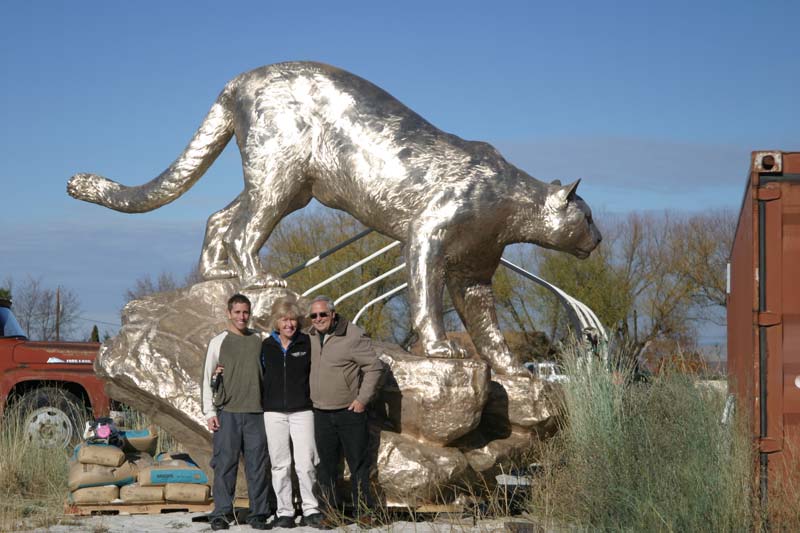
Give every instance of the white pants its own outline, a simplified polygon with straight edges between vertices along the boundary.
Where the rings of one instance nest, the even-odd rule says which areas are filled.
[[[292,464],[292,447],[302,502],[303,515],[307,516],[319,512],[318,500],[312,492],[316,481],[315,467],[318,462],[314,430],[314,418],[312,409],[293,413],[265,412],[264,417],[269,455],[271,463],[272,483],[277,499],[277,516],[294,516],[292,497],[291,468]]]

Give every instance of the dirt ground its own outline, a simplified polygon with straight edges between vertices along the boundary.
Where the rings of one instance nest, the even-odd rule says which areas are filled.
[[[192,521],[205,515],[202,513],[171,513],[156,515],[108,515],[85,517],[66,516],[61,523],[46,528],[19,530],[40,533],[48,532],[59,533],[124,533],[157,532],[206,532],[211,530],[207,522]],[[513,521],[517,527],[507,527],[509,520],[498,519],[480,522],[476,525],[469,520],[447,516],[426,522],[413,522],[399,521],[383,527],[369,530],[375,532],[381,531],[396,533],[441,533],[454,531],[463,532],[496,532],[513,530],[517,532],[534,531],[530,521],[525,528],[525,520],[516,517]],[[228,531],[235,532],[250,532],[255,530],[246,525],[234,525]],[[291,531],[298,533],[315,533],[320,531],[309,527],[296,527]],[[355,523],[337,530],[363,533]]]

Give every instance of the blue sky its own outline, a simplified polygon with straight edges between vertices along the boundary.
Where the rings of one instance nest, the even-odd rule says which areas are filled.
[[[622,212],[632,209],[699,209],[740,206],[751,149],[800,150],[798,100],[800,43],[795,33],[800,7],[791,2],[628,2],[244,2],[3,2],[0,6],[0,184],[2,188],[0,278],[33,276],[77,291],[87,318],[116,323],[124,292],[141,274],[168,271],[183,275],[198,258],[206,217],[228,203],[241,189],[241,171],[233,142],[194,189],[175,202],[150,214],[126,215],[70,199],[64,191],[68,177],[77,172],[96,172],[126,184],[140,184],[158,174],[179,154],[228,78],[257,66],[287,60],[317,60],[345,68],[381,86],[437,126],[465,138],[490,141],[511,161],[542,180],[583,178],[580,192],[596,211]]]

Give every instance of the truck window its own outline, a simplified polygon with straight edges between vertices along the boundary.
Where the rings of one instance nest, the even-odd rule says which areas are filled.
[[[26,335],[13,314],[8,308],[0,307],[0,337],[26,337]]]

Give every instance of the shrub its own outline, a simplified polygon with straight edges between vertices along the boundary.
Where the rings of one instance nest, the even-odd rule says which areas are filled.
[[[545,475],[532,503],[535,513],[565,521],[579,528],[642,531],[742,531],[752,527],[751,492],[752,456],[749,437],[742,424],[724,424],[720,421],[726,396],[710,388],[698,386],[696,378],[687,374],[665,370],[646,383],[633,383],[631,371],[624,369],[617,373],[606,372],[600,361],[581,359],[569,354],[565,359],[570,381],[564,384],[564,425],[546,461]]]

